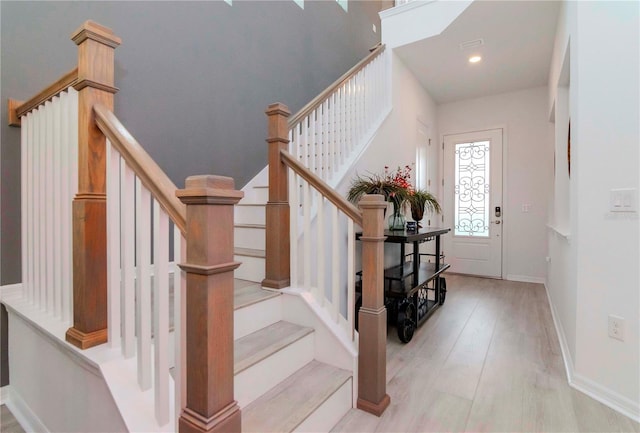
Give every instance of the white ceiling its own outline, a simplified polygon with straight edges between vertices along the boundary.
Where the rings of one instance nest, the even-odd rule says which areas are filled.
[[[437,103],[444,103],[546,85],[548,77],[560,1],[497,1],[481,0],[474,2],[440,35],[397,48],[398,55],[415,74]],[[484,46],[462,50],[458,46],[465,41],[484,39]],[[475,64],[468,63],[468,58],[473,54],[482,55],[482,61]]]

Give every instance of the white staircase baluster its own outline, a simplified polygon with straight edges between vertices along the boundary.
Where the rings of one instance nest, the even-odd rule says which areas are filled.
[[[29,286],[28,258],[29,256],[27,235],[28,201],[27,197],[28,183],[28,176],[27,172],[28,158],[27,125],[24,117],[22,118],[21,139],[21,258],[22,262],[21,275],[21,280],[26,293]]]
[[[325,259],[325,251],[324,247],[325,240],[324,207],[324,197],[320,194],[316,192],[317,198],[317,244],[315,250],[317,257],[317,287],[319,294],[315,298],[323,301],[325,297],[325,276],[326,272]],[[309,237],[312,233],[308,233]]]
[[[61,200],[62,157],[61,150],[61,105],[59,96],[55,96],[52,101],[53,115],[53,139],[52,143],[53,147],[53,203],[52,224],[54,228],[53,233],[54,259],[53,268],[54,273],[53,277],[54,281],[53,292],[53,314],[60,319],[62,310],[62,277],[61,272],[62,268],[61,239],[61,229],[62,224],[61,217],[63,204]]]
[[[169,307],[168,284],[169,218],[165,211],[160,208],[158,202],[154,200],[154,278],[154,309],[153,316],[154,330],[154,381],[155,415],[159,425],[165,425],[169,420],[169,400],[168,377],[169,368],[168,359]]]
[[[304,266],[303,270],[304,284],[305,289],[309,290],[311,286],[311,233],[310,226],[311,228],[310,207],[310,188],[308,183],[304,181],[303,186],[303,208],[302,208],[304,223],[303,248]]]
[[[67,273],[70,282],[63,295],[63,313],[66,313],[66,320],[72,323],[73,317],[73,258],[72,260],[73,248],[72,217],[72,201],[78,190],[78,92],[71,87],[67,90],[69,97],[69,105],[68,109],[70,114],[69,121],[69,154],[68,162],[69,168],[69,191],[70,199],[67,203],[66,211],[68,214],[68,221],[66,241],[68,246],[66,257],[68,261]]]
[[[43,310],[46,306],[47,269],[46,268],[46,227],[44,217],[46,210],[45,202],[46,186],[46,119],[43,105],[38,110],[38,125],[37,129],[38,137],[38,168],[37,166],[39,185],[36,192],[38,199],[38,206],[36,212],[38,231],[38,243],[39,261],[37,273],[39,276],[39,285],[38,289],[37,306]]]
[[[353,341],[354,337],[355,321],[354,319],[355,311],[355,240],[354,221],[347,217],[347,224],[348,228],[347,233],[347,310],[348,332],[352,341]]]
[[[339,316],[339,298],[340,294],[339,281],[340,272],[338,271],[339,267],[339,231],[338,208],[332,205],[331,211],[332,215],[332,255],[333,259],[332,272],[332,298],[331,302],[332,310],[332,314],[335,321],[338,322]]]
[[[298,258],[299,214],[300,207],[299,194],[299,180],[297,175],[291,170],[289,170],[290,206],[290,250],[291,260],[290,271],[291,285],[296,287],[299,283],[299,262]]]
[[[54,251],[53,234],[54,230],[53,219],[51,214],[54,206],[53,200],[54,194],[53,188],[54,184],[54,165],[53,130],[54,132],[52,103],[48,100],[45,104],[46,127],[45,130],[45,147],[46,151],[45,166],[45,200],[45,211],[43,214],[44,229],[46,234],[46,283],[45,292],[46,302],[43,306],[46,313],[52,313],[54,305],[54,269],[55,265],[54,260]]]
[[[121,295],[122,271],[120,256],[121,251],[120,244],[120,217],[121,213],[120,190],[120,155],[116,150],[107,139],[107,245],[108,289],[107,293],[108,301],[108,339],[110,346],[115,348],[121,345]]]
[[[123,355],[127,358],[132,358],[135,354],[135,271],[134,267],[135,253],[135,232],[134,227],[135,219],[134,174],[131,168],[123,160],[121,163],[122,168],[121,173],[122,177],[120,186],[121,188],[122,212],[121,225],[121,256],[123,272],[123,293],[122,300],[123,342],[122,347]]]
[[[151,310],[151,297],[150,278],[151,256],[150,252],[151,246],[150,226],[151,218],[151,197],[149,192],[140,180],[136,177],[136,236],[136,310],[138,383],[142,391],[150,389],[151,385],[151,323],[152,319]],[[156,274],[153,280],[160,280],[166,276]]]

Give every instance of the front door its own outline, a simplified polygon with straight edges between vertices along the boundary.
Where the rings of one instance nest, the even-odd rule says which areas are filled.
[[[452,229],[451,234],[444,237],[444,251],[447,262],[451,263],[451,272],[497,278],[502,278],[502,225],[504,211],[502,201],[502,129],[498,129],[444,136],[444,210],[444,225]]]

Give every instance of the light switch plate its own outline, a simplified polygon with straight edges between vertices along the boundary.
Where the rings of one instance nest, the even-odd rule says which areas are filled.
[[[623,189],[612,189],[610,192],[610,212],[637,212],[637,190],[634,188],[627,188]]]

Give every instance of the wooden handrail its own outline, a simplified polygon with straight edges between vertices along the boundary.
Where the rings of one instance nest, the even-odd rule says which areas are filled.
[[[333,92],[361,70],[375,58],[385,50],[385,45],[379,45],[366,57],[358,63],[322,92],[288,120],[289,129],[291,129],[314,110],[320,106]]]
[[[338,208],[349,217],[358,225],[363,226],[363,215],[361,211],[339,194],[315,174],[309,170],[295,158],[287,150],[281,150],[281,161],[300,176]]]
[[[111,111],[101,104],[97,104],[93,107],[96,115],[96,122],[99,128],[111,142],[146,187],[150,191],[182,233],[186,237],[186,206],[175,196],[177,187],[157,164],[148,154]]]
[[[15,109],[16,116],[19,118],[53,97],[58,95],[59,93],[72,86],[78,81],[78,68],[76,67],[65,74],[56,81],[22,104]]]

